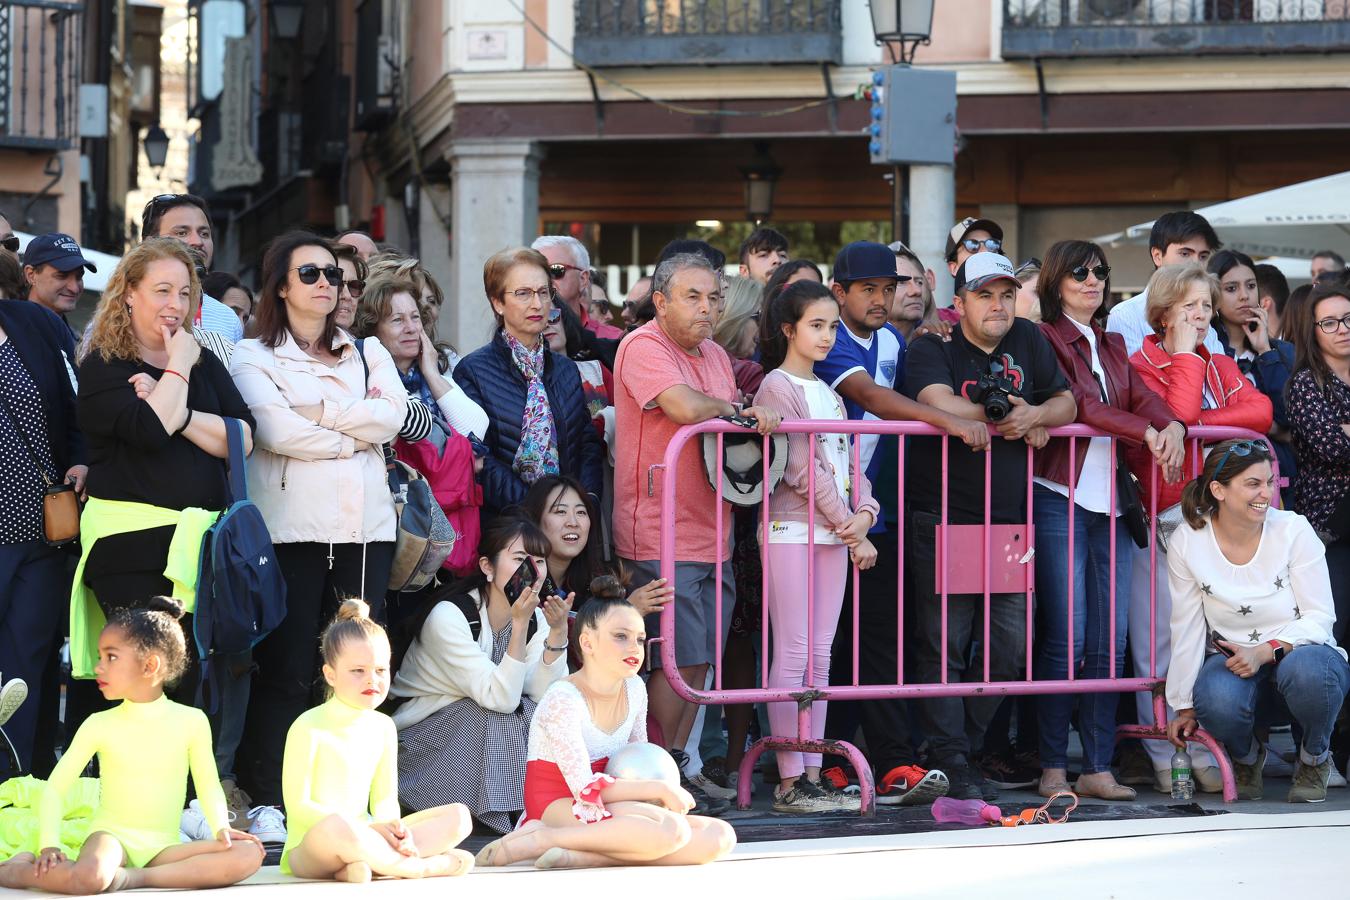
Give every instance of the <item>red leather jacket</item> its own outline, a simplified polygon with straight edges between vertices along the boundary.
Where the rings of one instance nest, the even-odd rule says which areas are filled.
[[[1065,314],[1053,322],[1043,322],[1040,327],[1054,349],[1078,407],[1076,421],[1122,439],[1131,447],[1142,445],[1145,433],[1150,426],[1160,431],[1177,418],[1162,399],[1145,385],[1127,357],[1123,338],[1117,334],[1104,332],[1097,324],[1093,325],[1100,362],[1106,376],[1109,404],[1101,400],[1101,393],[1091,367],[1091,349],[1086,337]],[[1056,437],[1035,455],[1034,475],[1062,484],[1070,484],[1069,439]],[[1084,463],[1090,442],[1079,438],[1071,474],[1075,483]]]
[[[1265,435],[1269,430],[1274,416],[1270,399],[1243,376],[1236,362],[1226,355],[1212,356],[1202,342],[1193,351],[1169,355],[1160,335],[1147,335],[1141,349],[1129,358],[1145,385],[1162,397],[1175,415],[1189,425],[1241,426]],[[1159,480],[1158,510],[1162,510],[1179,502],[1185,482],[1200,465],[1188,443],[1182,481],[1172,484]],[[1130,466],[1143,488],[1147,504],[1153,458],[1145,448],[1132,448],[1129,453]],[[1217,408],[1202,410],[1204,391],[1207,386]]]

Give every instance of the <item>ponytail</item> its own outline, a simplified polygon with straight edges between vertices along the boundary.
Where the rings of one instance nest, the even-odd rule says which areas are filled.
[[[1189,482],[1183,490],[1181,502],[1182,515],[1193,530],[1203,529],[1206,518],[1217,509],[1217,500],[1209,489],[1209,480],[1202,474]]]

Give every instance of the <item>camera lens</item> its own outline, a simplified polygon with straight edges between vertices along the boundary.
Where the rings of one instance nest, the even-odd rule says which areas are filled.
[[[985,412],[990,421],[996,422],[1001,420],[1009,414],[1012,409],[1008,395],[1001,392],[995,393],[991,392],[984,401]]]

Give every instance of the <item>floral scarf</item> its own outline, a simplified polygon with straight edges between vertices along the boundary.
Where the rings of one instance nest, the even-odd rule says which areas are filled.
[[[546,346],[542,339],[536,349],[530,350],[503,329],[501,334],[510,351],[514,363],[526,380],[527,389],[519,442],[512,468],[528,485],[545,475],[560,473],[555,423],[543,380]]]

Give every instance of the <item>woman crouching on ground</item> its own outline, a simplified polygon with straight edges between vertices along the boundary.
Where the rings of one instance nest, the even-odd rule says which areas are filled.
[[[695,801],[680,785],[657,780],[615,779],[602,773],[609,757],[631,743],[646,742],[647,695],[638,673],[643,661],[646,636],[641,616],[624,598],[624,588],[610,575],[593,581],[590,599],[577,616],[576,638],[583,663],[581,670],[552,686],[539,704],[531,724],[524,796],[526,814],[516,831],[486,846],[477,857],[478,865],[501,866],[532,860],[538,869],[645,864],[666,865],[702,864],[726,857],[736,844],[731,826],[719,820],[686,814]]]
[[[1214,446],[1200,476],[1185,487],[1181,506],[1188,526],[1176,528],[1167,554],[1172,602],[1172,657],[1167,679],[1167,703],[1177,711],[1168,728],[1168,738],[1179,747],[1201,725],[1225,745],[1233,763],[1239,799],[1261,799],[1266,748],[1253,734],[1255,728],[1272,724],[1262,713],[1284,706],[1303,735],[1288,801],[1323,802],[1331,770],[1330,733],[1350,684],[1350,664],[1332,636],[1334,617],[1325,548],[1306,518],[1291,511],[1270,508],[1274,487],[1271,452],[1263,442],[1229,441]]]

